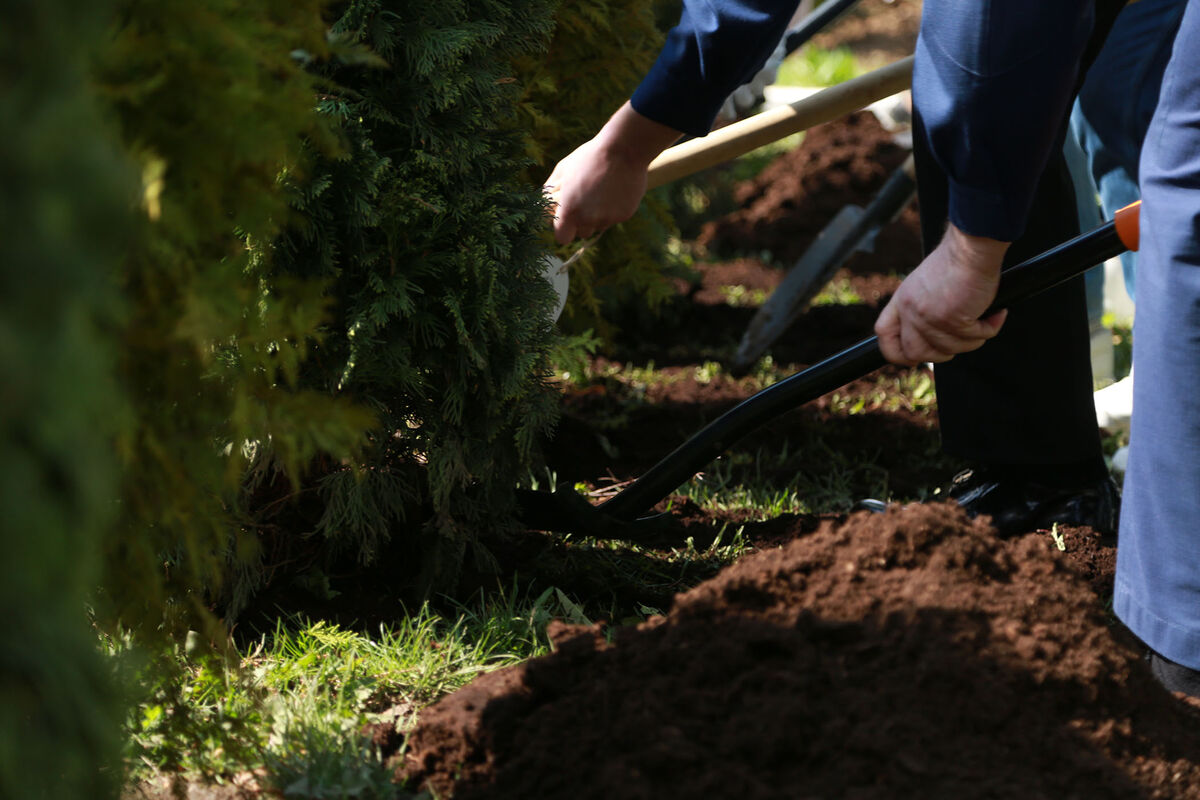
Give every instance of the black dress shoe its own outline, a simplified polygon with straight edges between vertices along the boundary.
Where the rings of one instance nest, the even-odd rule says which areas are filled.
[[[1174,692],[1181,692],[1191,697],[1200,698],[1200,671],[1183,666],[1164,657],[1153,651],[1147,651],[1146,659],[1155,678],[1168,690]]]
[[[1107,536],[1115,536],[1119,519],[1120,492],[1112,478],[1108,475],[1081,486],[1057,487],[1006,475],[999,475],[986,469],[964,471],[956,476],[947,494],[973,517],[988,515],[1000,535],[1007,536],[1048,528],[1055,524],[1070,526],[1087,526]]]

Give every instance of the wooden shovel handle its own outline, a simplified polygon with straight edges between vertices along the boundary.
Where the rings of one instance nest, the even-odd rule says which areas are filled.
[[[789,135],[835,119],[910,87],[911,83],[913,57],[908,57],[785,106],[775,108],[717,130],[702,138],[691,140],[666,150],[651,163],[648,170],[648,188],[657,187],[745,153]]]

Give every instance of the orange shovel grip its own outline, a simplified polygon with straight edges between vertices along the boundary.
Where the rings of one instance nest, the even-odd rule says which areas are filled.
[[[1140,228],[1139,222],[1141,201],[1137,201],[1122,208],[1115,213],[1114,220],[1117,234],[1121,241],[1129,250],[1135,251],[1139,248]]]

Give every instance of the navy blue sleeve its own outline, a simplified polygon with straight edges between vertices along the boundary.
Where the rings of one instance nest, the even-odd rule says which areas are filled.
[[[1089,0],[925,0],[914,66],[913,100],[923,121],[929,149],[949,179],[950,221],[967,233],[1007,241],[1015,240],[1024,229],[1037,182],[1060,135],[1070,107],[1079,71],[1079,63],[1093,25],[1093,6]]]
[[[780,40],[800,0],[685,0],[680,23],[671,30],[656,62],[634,93],[631,101],[634,109],[650,119],[693,136],[707,135],[722,104],[737,87],[749,81],[763,65]]]

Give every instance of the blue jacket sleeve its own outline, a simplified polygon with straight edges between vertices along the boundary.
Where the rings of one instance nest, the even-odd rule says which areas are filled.
[[[914,103],[923,121],[929,149],[948,177],[950,221],[967,233],[1011,242],[1023,231],[1037,183],[1052,150],[1060,140],[1079,72],[1079,63],[1093,25],[1093,8],[1090,0],[925,0],[914,68]]]
[[[766,61],[782,36],[800,0],[685,0],[680,22],[669,34],[657,61],[634,93],[631,101],[634,109],[650,119],[694,136],[707,135],[723,102],[737,87],[750,80]]]

